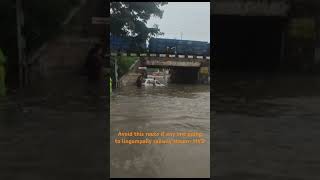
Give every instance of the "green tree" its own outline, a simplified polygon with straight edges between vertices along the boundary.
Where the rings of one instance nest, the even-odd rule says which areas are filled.
[[[154,24],[153,27],[147,27],[147,21],[153,16],[157,17],[162,18],[163,12],[160,7],[167,4],[167,2],[111,2],[110,5],[111,27],[111,34],[118,36],[127,37],[133,37],[137,43],[144,42],[151,36],[159,35],[163,34],[159,29],[158,25]]]

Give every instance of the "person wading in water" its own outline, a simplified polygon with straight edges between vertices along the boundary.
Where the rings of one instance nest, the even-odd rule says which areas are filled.
[[[137,78],[136,83],[137,87],[141,87],[142,86],[143,76],[141,75]]]
[[[154,86],[156,86],[156,78],[154,78],[153,85]]]

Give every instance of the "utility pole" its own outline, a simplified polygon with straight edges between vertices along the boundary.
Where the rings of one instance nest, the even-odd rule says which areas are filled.
[[[24,15],[22,7],[22,0],[16,0],[16,12],[17,30],[17,45],[18,49],[19,67],[19,85],[21,89],[23,87],[25,82],[28,80],[23,78],[27,78],[27,74],[26,67],[27,66],[26,61],[25,51],[24,51],[26,44],[25,45],[25,40],[22,33],[22,29],[24,26]]]
[[[181,31],[180,36],[181,34],[181,39],[182,41],[182,37],[183,33]]]
[[[116,84],[115,88],[118,88],[118,57],[121,58],[121,56],[116,56],[115,59],[115,65],[114,63],[115,67],[114,66],[115,72],[114,70],[115,73],[115,84]]]

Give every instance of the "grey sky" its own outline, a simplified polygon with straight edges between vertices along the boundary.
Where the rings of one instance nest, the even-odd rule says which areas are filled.
[[[158,24],[161,31],[166,34],[163,36],[158,36],[158,38],[172,38],[181,39],[181,31],[182,33],[182,40],[192,40],[205,41],[210,42],[210,2],[170,2],[166,5],[160,8],[164,10],[163,18],[161,19],[152,17],[148,22],[148,26],[150,27],[154,24]]]

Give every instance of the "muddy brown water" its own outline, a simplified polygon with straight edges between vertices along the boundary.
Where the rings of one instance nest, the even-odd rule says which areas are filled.
[[[140,88],[134,87],[128,87],[122,88],[112,94],[110,105],[111,125],[110,123],[111,149],[110,156],[111,162],[110,177],[130,177],[141,178],[145,177],[154,178],[164,178],[169,177],[173,178],[186,177],[210,177],[210,87],[205,85],[178,85],[170,84],[166,87],[144,87]],[[117,139],[117,133],[120,131],[160,132],[198,132],[203,133],[206,140],[205,144],[130,144],[115,144],[113,139]]]
[[[245,77],[231,76],[213,79],[213,100],[210,105],[214,112],[209,112],[209,94],[208,87],[200,86],[178,86],[170,88],[165,91],[161,89],[124,89],[114,93],[111,99],[111,141],[119,129],[134,130],[195,130],[203,132],[207,138],[210,130],[209,124],[213,123],[212,139],[213,151],[211,162],[212,175],[218,179],[225,180],[229,179],[260,180],[274,179],[278,180],[295,179],[318,180],[320,176],[320,147],[319,143],[320,133],[320,76],[275,76],[271,78],[264,78],[252,76]],[[0,100],[0,179],[12,180],[33,179],[37,180],[48,179],[104,179],[106,175],[107,159],[106,154],[108,109],[105,94],[96,90],[97,86],[88,84],[85,79],[68,77],[46,82],[39,86],[25,89],[22,96],[14,94]],[[116,177],[206,177],[209,173],[209,144],[200,145],[126,145],[116,146],[111,144],[111,176]],[[211,115],[211,122],[207,119]]]
[[[104,179],[108,176],[105,167],[107,167],[107,154],[106,156],[107,138],[106,131],[108,115],[106,99],[106,94],[103,93],[104,89],[99,89],[99,85],[87,82],[86,77],[80,77],[76,75],[67,75],[69,76],[55,77],[26,88],[22,92],[10,94],[8,97],[0,99],[0,179],[7,180],[18,180],[31,179],[35,180],[74,179]]]
[[[320,133],[319,129],[320,125],[320,76],[298,75],[278,75],[261,77],[249,74],[249,76],[233,75],[217,76],[215,80],[214,95],[212,104],[214,124],[212,138],[213,143],[212,169],[213,175],[216,179],[225,180],[241,179],[242,180],[294,180],[316,180],[320,178],[320,147],[319,143]]]

